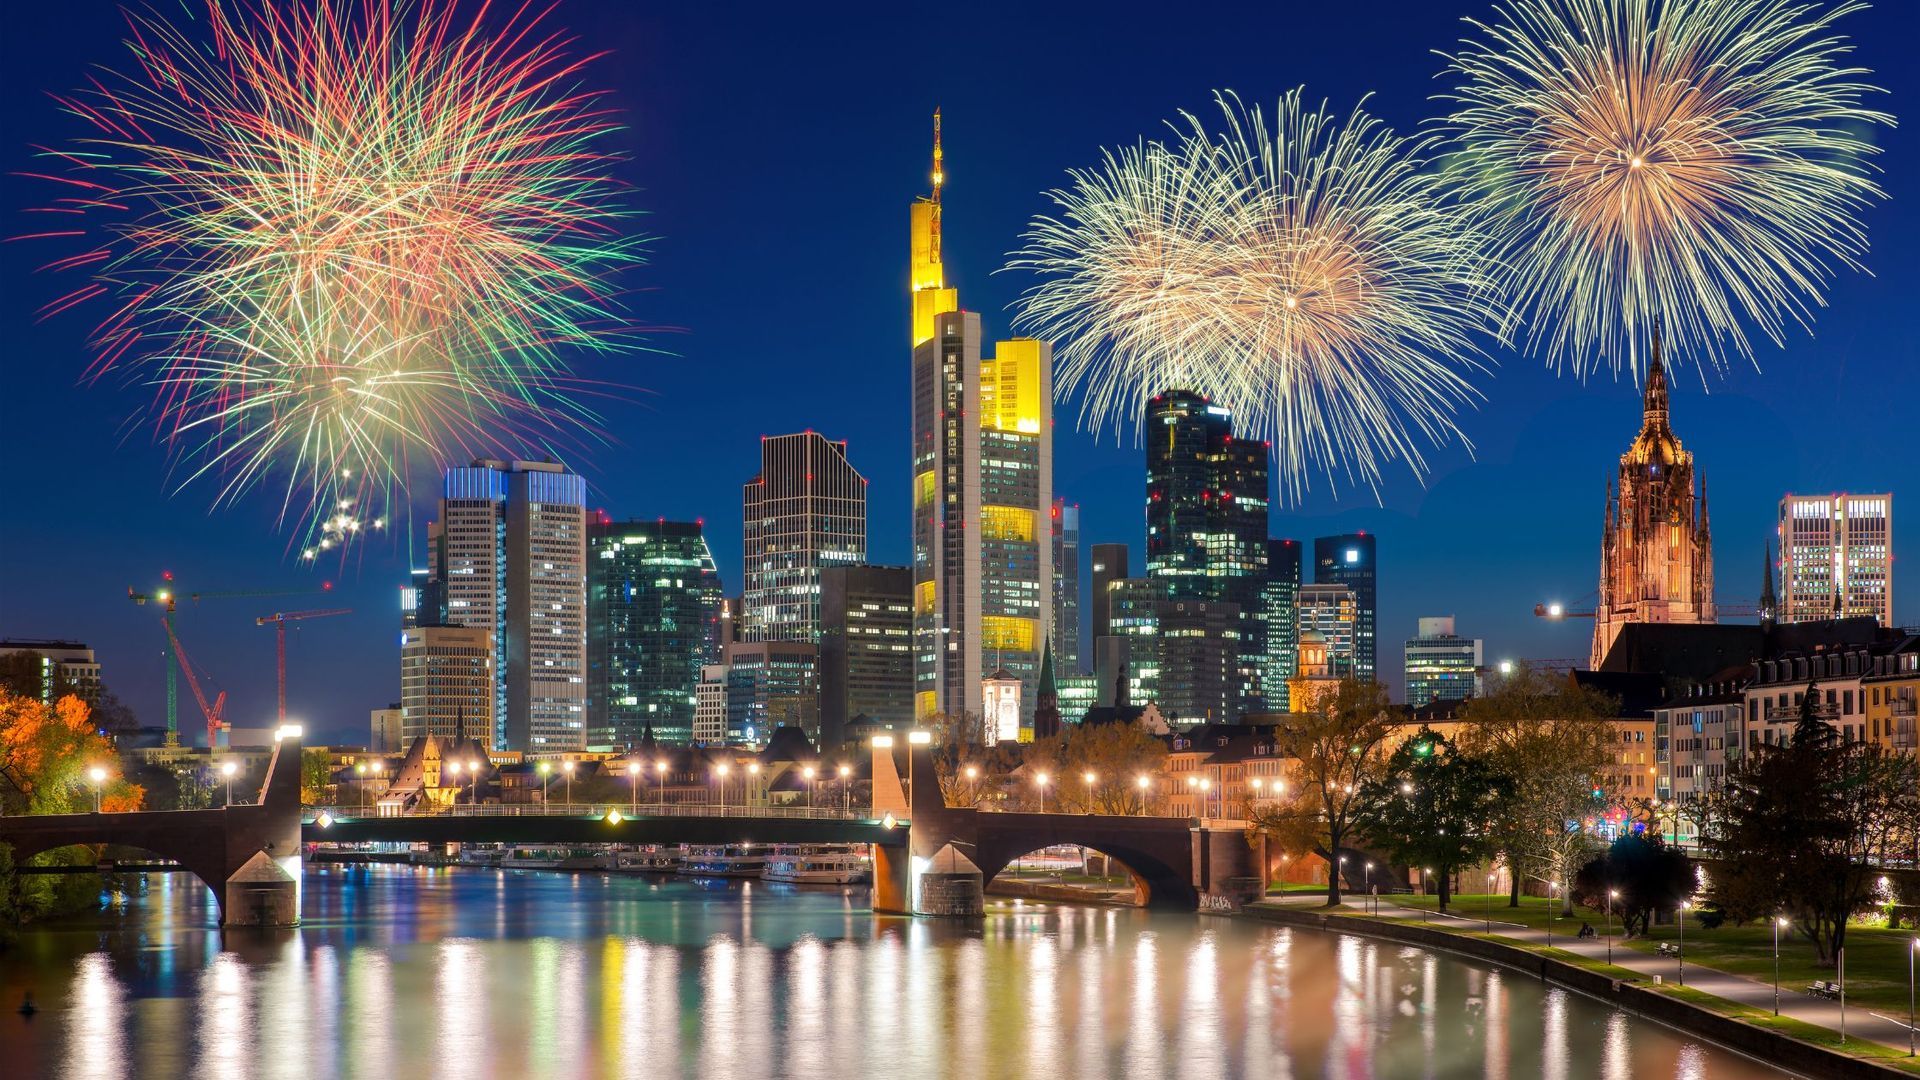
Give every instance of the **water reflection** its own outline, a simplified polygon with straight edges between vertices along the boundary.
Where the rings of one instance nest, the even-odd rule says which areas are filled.
[[[161,881],[122,911],[33,933],[0,959],[0,995],[35,994],[39,1016],[0,1015],[0,1075],[12,1076],[211,1078],[454,1076],[467,1080],[544,1076],[881,1078],[1254,1077],[1759,1077],[1779,1074],[1538,982],[1414,949],[1219,919],[1097,908],[1000,903],[983,923],[874,919],[860,894],[640,879],[395,868],[313,873],[308,884],[308,925],[296,934],[219,934],[207,893]]]

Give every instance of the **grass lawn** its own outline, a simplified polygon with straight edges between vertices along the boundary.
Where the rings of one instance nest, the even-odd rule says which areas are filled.
[[[1849,927],[1846,938],[1848,1003],[1904,1018],[1908,1005],[1908,953],[1917,937],[1913,932],[1857,923]],[[1771,984],[1773,977],[1773,935],[1767,924],[1727,925],[1709,931],[1690,912],[1685,933],[1685,960]],[[1606,914],[1576,906],[1572,918],[1559,917],[1559,903],[1536,897],[1523,897],[1521,908],[1508,907],[1505,895],[1491,898],[1495,937],[1499,935],[1501,922],[1518,923],[1540,930],[1551,922],[1554,935],[1576,933],[1583,920],[1604,936],[1607,928]],[[1783,993],[1799,993],[1812,981],[1836,981],[1836,969],[1817,965],[1810,941],[1783,930],[1780,940],[1780,982]],[[1449,911],[1467,921],[1451,921],[1454,929],[1470,932],[1484,926],[1488,898],[1482,895],[1452,896]],[[1659,943],[1680,941],[1679,930],[1671,924],[1654,926],[1649,937],[1629,939],[1616,936],[1614,945],[1656,955]],[[1413,895],[1390,898],[1403,906],[1433,910],[1438,898]],[[1621,934],[1620,923],[1615,919],[1612,932]]]
[[[1281,894],[1304,894],[1308,893],[1324,895],[1327,891],[1327,886],[1320,884],[1279,883],[1270,885],[1268,889],[1268,895]]]

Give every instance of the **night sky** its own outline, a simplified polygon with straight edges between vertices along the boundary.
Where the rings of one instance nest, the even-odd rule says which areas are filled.
[[[758,436],[810,428],[850,441],[851,460],[869,479],[873,561],[909,560],[907,204],[927,187],[930,111],[944,107],[948,171],[946,241],[948,278],[993,336],[1009,335],[1007,308],[1027,279],[994,272],[1049,188],[1107,147],[1159,132],[1178,109],[1206,110],[1217,87],[1263,103],[1302,83],[1342,112],[1370,92],[1370,108],[1405,133],[1436,112],[1438,57],[1490,0],[1212,5],[732,5],[561,1],[552,18],[607,55],[590,70],[626,118],[624,173],[657,241],[627,303],[664,355],[641,353],[582,370],[634,388],[604,410],[609,446],[568,461],[589,479],[591,503],[619,517],[703,518],[728,591],[740,587],[740,485],[758,470]],[[353,616],[310,622],[290,636],[290,712],[333,741],[365,741],[368,709],[398,698],[396,586],[419,555],[436,484],[422,477],[413,528],[317,572],[295,563],[266,496],[209,514],[210,488],[172,492],[164,449],[127,421],[143,398],[138,386],[80,384],[94,311],[36,320],[36,308],[74,286],[35,269],[68,250],[44,243],[0,244],[0,454],[12,472],[0,539],[0,636],[78,638],[96,647],[108,682],[149,723],[163,722],[163,674],[157,613],[124,599],[171,569],[182,589],[299,588],[337,579],[333,597],[211,601],[180,615],[180,635],[241,726],[266,723],[273,707],[272,634],[253,619],[278,608],[352,606]],[[1639,422],[1637,389],[1603,376],[1584,386],[1530,359],[1499,353],[1483,406],[1462,421],[1476,449],[1440,448],[1425,488],[1401,469],[1382,492],[1317,490],[1300,506],[1275,510],[1273,533],[1301,538],[1360,529],[1379,534],[1381,670],[1397,684],[1401,643],[1421,615],[1455,613],[1462,633],[1487,639],[1487,657],[1584,658],[1591,624],[1543,625],[1530,615],[1535,601],[1580,602],[1595,590],[1603,488]],[[1676,377],[1672,421],[1710,485],[1718,596],[1750,604],[1783,492],[1895,491],[1896,619],[1920,624],[1920,516],[1911,433],[1920,383],[1912,321],[1920,285],[1920,143],[1913,123],[1879,134],[1888,200],[1867,213],[1870,274],[1841,273],[1815,326],[1706,387],[1689,370]],[[45,95],[78,87],[93,65],[127,63],[118,8],[101,0],[14,5],[0,44],[0,216],[7,236],[41,227],[19,211],[47,199],[31,150],[79,132]],[[1083,542],[1142,542],[1143,455],[1133,441],[1097,443],[1077,430],[1078,401],[1057,403],[1055,490],[1083,508]],[[1890,0],[1842,24],[1887,95],[1874,104],[1911,121],[1920,75],[1909,55],[1920,21],[1906,0]],[[182,730],[200,726],[183,690]]]

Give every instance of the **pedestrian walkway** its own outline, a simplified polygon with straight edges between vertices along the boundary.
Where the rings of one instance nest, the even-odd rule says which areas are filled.
[[[1778,997],[1780,1015],[1847,1035],[1847,1039],[1867,1039],[1904,1052],[1909,1048],[1910,1031],[1904,1017],[1897,1018],[1852,1005],[1807,995],[1799,985],[1781,984]],[[1705,967],[1688,961],[1684,970],[1684,986],[1765,1012],[1773,1011],[1775,1000],[1774,984]],[[1667,982],[1679,982],[1681,957],[1653,956],[1625,947],[1615,938],[1611,963],[1651,979],[1656,976]],[[1484,930],[1487,919],[1404,906],[1383,895],[1378,901],[1379,915],[1398,919],[1417,919],[1463,931]],[[1601,962],[1608,962],[1608,945],[1605,936],[1582,940],[1570,934],[1552,934],[1551,946]],[[1531,944],[1546,945],[1549,937],[1545,931],[1493,918],[1494,936]],[[1355,897],[1356,905],[1366,898]]]

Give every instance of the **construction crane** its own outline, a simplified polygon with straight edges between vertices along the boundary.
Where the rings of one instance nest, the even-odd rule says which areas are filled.
[[[291,621],[350,614],[352,609],[319,609],[293,612],[282,612],[256,618],[256,625],[262,626],[272,623],[276,629],[276,646],[278,689],[278,722],[284,726],[286,719],[286,624]]]
[[[187,653],[179,641],[169,619],[163,621],[171,650],[204,716],[207,727],[207,744],[210,749],[216,747],[218,732],[229,726],[223,716],[226,692],[220,691],[213,702],[209,703],[191,666]]]
[[[166,638],[167,723],[166,746],[178,747],[177,693],[177,666],[184,661],[177,649],[172,622],[180,595],[173,585],[174,577],[170,571],[162,571],[162,586],[151,592],[140,592],[129,586],[127,597],[137,605],[144,606],[150,602],[165,605],[162,620]],[[332,591],[332,582],[324,582],[316,589],[271,590],[251,589],[200,592],[189,595],[196,603],[202,600],[242,597],[285,596]]]

